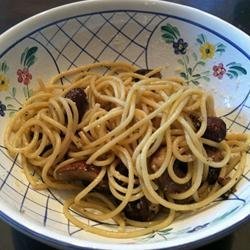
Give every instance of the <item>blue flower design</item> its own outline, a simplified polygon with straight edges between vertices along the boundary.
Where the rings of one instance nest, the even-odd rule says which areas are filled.
[[[183,42],[185,41],[181,38],[176,41],[178,42],[173,42],[173,46],[175,54],[185,54],[188,46],[188,43],[187,42]]]
[[[6,105],[4,105],[0,100],[0,114],[3,118],[4,115],[5,117]]]
[[[162,38],[164,39],[166,43],[172,44],[172,46],[174,49],[174,53],[178,55],[179,54],[186,54],[188,45],[188,43],[184,41],[184,40],[181,36],[180,32],[177,27],[174,26],[169,23],[165,24],[167,25],[161,27],[162,34]]]

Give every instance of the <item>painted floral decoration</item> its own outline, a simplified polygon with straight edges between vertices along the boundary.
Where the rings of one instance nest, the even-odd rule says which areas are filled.
[[[24,84],[24,85],[28,85],[29,84],[31,79],[32,79],[32,75],[29,71],[29,68],[34,64],[37,59],[36,54],[38,48],[36,47],[30,47],[32,48],[27,47],[24,51],[21,56],[21,65],[23,65],[23,68],[17,70],[17,78],[18,82]]]
[[[186,81],[188,83],[192,83],[195,85],[199,85],[199,84],[201,80],[210,81],[209,75],[210,73],[210,71],[206,70],[204,70],[205,62],[199,59],[196,53],[194,52],[189,56],[190,55],[186,55],[176,61],[183,66],[182,71],[179,73],[181,77],[183,77]]]
[[[213,76],[221,80],[226,76],[230,79],[238,78],[241,75],[246,75],[247,73],[246,69],[239,63],[235,62],[225,63],[219,62],[212,66],[211,70],[206,70],[207,62],[209,60],[215,58],[216,55],[221,56],[226,50],[226,46],[220,42],[216,43],[210,42],[205,34],[199,34],[196,39],[200,47],[195,46],[198,50],[187,51],[188,43],[184,41],[184,39],[180,37],[180,33],[177,27],[174,26],[169,23],[161,27],[162,37],[167,44],[171,44],[174,49],[175,54],[179,54],[182,56],[176,61],[181,65],[181,69],[179,71],[180,76],[185,79],[186,83],[191,83],[195,85],[199,85],[203,81],[209,82]]]
[[[214,65],[213,68],[213,76],[217,77],[218,79],[222,79],[224,74],[226,73],[226,69],[225,69],[223,64],[221,63],[217,64],[219,65]]]
[[[173,46],[175,54],[185,54],[186,52],[186,50],[188,46],[187,42],[183,42],[185,41],[181,38],[176,42],[173,42]]]
[[[23,70],[19,69],[18,69],[17,73],[18,77],[18,81],[19,83],[23,83],[24,85],[28,85],[30,81],[32,78],[32,76],[28,69],[29,68],[24,68]]]
[[[5,116],[6,106],[7,105],[4,105],[0,100],[0,116],[3,116],[1,117]]]
[[[181,38],[179,30],[174,26],[168,23],[166,25],[161,27],[162,34],[162,38],[164,39],[166,43],[171,43],[174,50],[175,54],[186,54],[188,46],[188,43],[183,40],[185,39]]]
[[[214,65],[213,68],[213,76],[219,78],[217,79],[222,79],[225,74],[231,79],[236,78],[240,75],[246,75],[247,73],[246,69],[241,66],[241,64],[234,62],[232,62],[224,66],[223,63],[219,63],[218,65]]]
[[[16,112],[22,108],[22,102],[16,94],[18,91],[20,94],[20,89],[23,93],[25,98],[27,99],[31,96],[33,91],[29,86],[30,82],[32,78],[32,74],[30,73],[29,68],[35,63],[36,59],[36,53],[38,49],[36,46],[30,48],[28,47],[22,52],[20,62],[23,68],[17,69],[17,81],[24,85],[20,87],[13,87],[9,89],[9,80],[6,73],[9,69],[6,62],[0,63],[0,91],[5,91],[9,90],[8,93],[5,97],[5,101],[0,101],[0,116],[4,117],[7,112],[9,116],[13,116]]]
[[[6,74],[6,73],[9,69],[9,67],[8,67],[6,62],[4,62],[0,64],[0,92],[3,91],[7,91],[9,87],[9,80]]]
[[[215,46],[212,44],[207,42],[205,43],[202,45],[201,45],[200,49],[201,57],[203,60],[210,59],[212,59],[215,53]]]
[[[0,73],[0,91],[7,91],[9,86],[9,80],[6,75]]]
[[[214,57],[215,53],[221,54],[225,52],[225,50],[226,46],[221,43],[213,44],[210,42],[208,42],[207,37],[203,34],[199,34],[201,35],[198,35],[196,40],[200,45],[200,51],[201,59],[204,60],[211,59]]]
[[[242,66],[240,63],[233,62],[226,64],[226,71],[227,69],[226,75],[231,79],[236,78],[241,75],[245,75],[247,74],[247,70],[243,67]]]

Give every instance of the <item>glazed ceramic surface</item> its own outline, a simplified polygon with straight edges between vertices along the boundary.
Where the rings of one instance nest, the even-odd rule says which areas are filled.
[[[166,76],[181,76],[191,85],[197,85],[214,94],[217,114],[223,118],[229,130],[245,133],[250,133],[250,39],[247,35],[219,19],[197,10],[187,7],[159,1],[92,1],[80,2],[61,7],[42,13],[23,22],[3,34],[0,38],[0,122],[2,132],[11,116],[22,107],[22,103],[31,95],[36,86],[37,77],[47,81],[55,74],[85,64],[104,60],[115,61],[125,61],[142,68],[151,68],[162,66],[162,73]],[[62,201],[67,194],[52,190],[37,191],[32,188],[25,177],[18,156],[11,158],[4,147],[3,131],[0,135],[0,217],[8,222],[13,226],[37,239],[61,248],[73,247],[80,248],[88,247],[110,249],[136,249],[167,248],[199,244],[202,240],[207,241],[231,228],[249,216],[250,206],[250,160],[249,153],[244,174],[235,191],[231,193],[227,200],[219,199],[202,210],[183,215],[167,228],[142,237],[124,240],[104,238],[86,232],[76,227],[66,220],[62,212]],[[104,228],[108,225],[87,220],[92,227]]]

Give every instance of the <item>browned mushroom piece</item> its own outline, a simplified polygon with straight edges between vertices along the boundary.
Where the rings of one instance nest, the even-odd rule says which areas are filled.
[[[161,120],[163,120],[159,117],[155,117],[151,120],[154,127],[155,128],[157,129],[160,128],[161,124]]]
[[[65,96],[65,98],[67,98],[75,102],[78,112],[79,116],[79,120],[80,122],[84,114],[88,108],[88,102],[87,97],[83,89],[79,88],[72,88]]]
[[[222,186],[224,186],[228,184],[228,183],[231,179],[231,177],[229,176],[225,177],[219,177],[218,179],[218,183]]]
[[[126,166],[121,162],[117,165],[116,169],[120,174],[125,176],[128,177],[128,170]]]
[[[142,75],[145,75],[152,71],[152,69],[139,69],[134,72],[135,73]],[[161,79],[162,77],[161,73],[159,72],[157,72],[151,76],[150,77],[158,78]],[[141,79],[135,78],[134,77],[134,81],[137,82]]]
[[[213,161],[218,162],[222,160],[223,160],[224,157],[221,151],[216,148],[208,146],[205,146],[205,149],[208,157],[212,159]],[[215,168],[210,166],[209,169],[207,179],[208,184],[211,185],[215,184],[217,182],[221,169],[219,168]]]
[[[201,121],[200,117],[196,114],[195,113],[191,113],[190,115],[190,119],[191,119],[195,129],[198,130],[199,129],[201,125]]]
[[[180,193],[184,192],[189,189],[191,185],[190,182],[184,183],[186,184],[181,184],[174,182],[170,176],[169,175],[167,169],[158,179],[158,184],[160,188],[163,192],[165,196],[172,193]],[[174,166],[173,166],[175,174],[179,177],[182,178],[186,175],[187,171],[187,164],[178,160],[175,160]]]
[[[208,184],[211,185],[215,184],[217,182],[220,172],[221,169],[219,168],[209,167],[209,169],[207,179]]]
[[[52,144],[47,144],[49,145],[46,145],[40,155],[41,156],[42,156],[52,149],[53,148]]]
[[[207,119],[207,127],[202,137],[208,139],[212,140],[216,142],[220,142],[225,139],[226,135],[226,125],[224,121],[221,118],[217,117],[208,116]],[[192,120],[194,126],[197,130],[200,128],[201,124],[200,118],[195,115],[191,115],[190,117]]]
[[[212,140],[216,142],[220,142],[225,139],[226,135],[226,125],[224,121],[221,118],[217,117],[208,117],[207,120],[207,127],[203,136],[204,138]]]
[[[167,169],[156,181],[160,188],[166,196],[171,193],[180,193],[185,191],[190,187],[190,183],[180,184],[174,182],[169,175]],[[160,147],[151,157],[150,167],[153,172],[155,172],[159,169],[163,162],[165,157],[166,152],[166,148],[164,147]],[[175,160],[173,168],[175,173],[178,177],[183,178],[187,173],[187,163],[179,161],[180,160]]]
[[[67,181],[82,180],[91,182],[92,181],[97,177],[100,171],[100,168],[92,165],[87,165],[85,161],[81,160],[82,161],[77,161],[66,165],[58,169],[56,173],[56,179],[58,180]]]
[[[235,185],[232,187],[220,197],[225,200],[228,199],[230,195],[236,191]],[[228,177],[219,177],[218,180],[217,179],[219,185],[224,186],[231,180],[231,177],[227,176]]]
[[[77,181],[82,181],[84,185],[85,184],[89,184],[91,182],[97,177],[100,172],[101,168],[91,165],[85,164],[87,163],[83,160],[79,160],[81,161],[74,162],[66,165],[57,170],[55,177],[57,180],[64,181],[68,181],[72,182]],[[105,176],[101,182],[100,182],[96,188],[97,189],[102,191],[105,192],[109,190],[107,176]]]
[[[145,222],[146,221],[150,221],[155,218],[155,216],[159,213],[160,209],[160,205],[158,204],[154,204],[149,201],[144,197],[143,197],[138,200],[131,202],[128,203],[125,208],[124,211],[126,217],[133,220]]]
[[[205,148],[206,152],[208,157],[212,159],[213,161],[218,162],[223,160],[224,158],[223,152],[220,150],[214,147],[206,145]]]

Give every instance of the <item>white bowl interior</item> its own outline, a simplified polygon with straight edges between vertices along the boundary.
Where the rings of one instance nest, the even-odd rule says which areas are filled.
[[[105,60],[115,61],[120,60],[134,64],[141,68],[152,68],[163,65],[162,71],[164,75],[173,76],[186,76],[191,84],[195,83],[213,93],[218,115],[222,116],[230,130],[244,133],[250,131],[250,99],[249,95],[250,85],[250,70],[249,45],[237,45],[237,41],[244,39],[249,39],[246,35],[227,24],[215,18],[193,9],[156,1],[143,2],[139,1],[121,1],[120,5],[112,1],[102,2],[102,9],[97,1],[92,1],[85,3],[78,3],[52,11],[31,19],[18,26],[2,36],[1,40],[2,48],[0,52],[0,78],[5,79],[6,87],[0,87],[0,109],[2,113],[0,117],[1,127],[5,127],[9,118],[21,105],[35,86],[38,77],[46,81],[59,72],[85,64]],[[245,171],[235,193],[231,194],[228,200],[220,199],[201,211],[182,216],[165,230],[135,239],[121,240],[104,238],[85,232],[68,222],[62,213],[62,202],[65,194],[53,190],[37,191],[32,189],[24,175],[18,159],[9,158],[3,143],[3,133],[0,137],[0,205],[1,214],[7,221],[9,216],[16,227],[28,233],[25,227],[33,231],[33,236],[47,241],[46,237],[54,238],[47,242],[62,241],[58,245],[72,244],[76,246],[89,246],[103,248],[116,248],[143,249],[161,247],[165,248],[189,243],[210,236],[223,230],[246,217],[249,213],[250,191],[250,169],[249,156]],[[177,43],[180,38],[188,45],[185,53],[176,54],[173,47],[173,41]],[[22,70],[27,67],[32,77],[26,86],[23,79],[18,80],[18,70]],[[105,227],[99,223],[88,221],[94,226]],[[201,52],[206,45],[210,52]],[[28,51],[31,55],[25,61]],[[227,36],[231,33],[237,36]],[[171,30],[174,34],[171,39]]]

